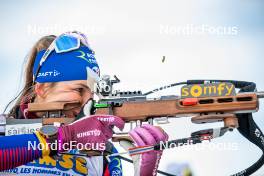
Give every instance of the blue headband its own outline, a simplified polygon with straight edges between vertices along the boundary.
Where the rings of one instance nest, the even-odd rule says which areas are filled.
[[[57,53],[54,51],[49,55],[46,61],[42,65],[36,78],[36,82],[42,83],[49,82],[71,81],[74,80],[84,80],[95,79],[95,77],[99,77],[100,72],[99,67],[95,58],[92,50],[85,46],[81,46],[80,48],[75,50],[63,53]],[[40,60],[42,57],[46,50],[41,50],[43,51],[38,52],[35,60],[33,69],[33,73],[35,76]]]

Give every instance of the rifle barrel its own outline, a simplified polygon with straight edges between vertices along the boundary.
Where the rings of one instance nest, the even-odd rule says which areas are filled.
[[[264,98],[264,91],[259,91],[261,92],[256,92],[258,98]]]

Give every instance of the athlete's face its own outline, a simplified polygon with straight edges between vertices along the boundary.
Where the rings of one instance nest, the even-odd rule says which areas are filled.
[[[81,103],[81,106],[64,112],[66,116],[71,118],[74,117],[80,113],[81,109],[81,107],[85,105],[89,99],[93,98],[93,94],[87,85],[87,81],[85,80],[79,80],[77,81],[68,81],[55,83],[53,84],[49,83],[45,83],[43,84],[37,83],[35,87],[35,91],[37,96],[36,98],[36,102],[44,103],[49,102],[64,102],[77,101]]]

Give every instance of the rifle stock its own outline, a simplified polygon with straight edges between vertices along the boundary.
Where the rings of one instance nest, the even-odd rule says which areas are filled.
[[[244,93],[233,96],[211,97],[189,99],[191,98],[181,99],[157,100],[136,101],[132,101],[122,102],[122,106],[111,106],[97,109],[95,114],[112,114],[123,118],[126,122],[140,120],[145,121],[149,118],[162,117],[174,117],[191,116],[201,114],[218,113],[220,118],[220,116],[225,113],[233,113],[231,114],[239,113],[254,112],[258,111],[258,96],[254,93]],[[111,101],[106,102],[111,105]],[[207,116],[205,119],[209,117]]]

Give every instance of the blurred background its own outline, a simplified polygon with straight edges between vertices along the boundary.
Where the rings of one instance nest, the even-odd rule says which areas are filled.
[[[59,34],[66,31],[77,30],[87,34],[91,45],[95,52],[103,74],[117,75],[121,80],[120,84],[115,87],[122,90],[139,90],[146,91],[166,84],[193,79],[231,79],[257,82],[258,90],[264,90],[264,82],[263,77],[264,73],[262,56],[264,49],[264,2],[255,0],[248,1],[242,0],[193,0],[181,1],[171,0],[141,1],[137,0],[129,1],[116,0],[106,1],[77,0],[73,1],[66,0],[62,1],[56,0],[37,1],[31,0],[0,0],[0,21],[1,25],[0,32],[0,80],[1,84],[0,99],[1,114],[6,104],[17,94],[22,86],[22,78],[24,59],[32,46],[42,36],[52,34]],[[190,167],[194,176],[219,176],[228,175],[242,170],[255,162],[261,156],[261,151],[235,131],[215,140],[212,143],[166,150],[161,160],[159,169],[170,173],[179,174],[186,167]],[[190,119],[185,118],[170,120],[170,123],[162,126],[170,135],[170,139],[180,138],[189,136],[192,131],[203,129],[214,126],[219,126],[223,124],[203,125],[191,124]],[[262,99],[260,103],[260,111],[254,114],[254,118],[258,125],[264,130],[264,104]],[[124,175],[128,176],[133,175],[133,166],[123,161]],[[152,96],[158,96],[172,94],[179,94],[179,89],[169,89]],[[263,176],[264,170],[263,166],[254,176]]]

